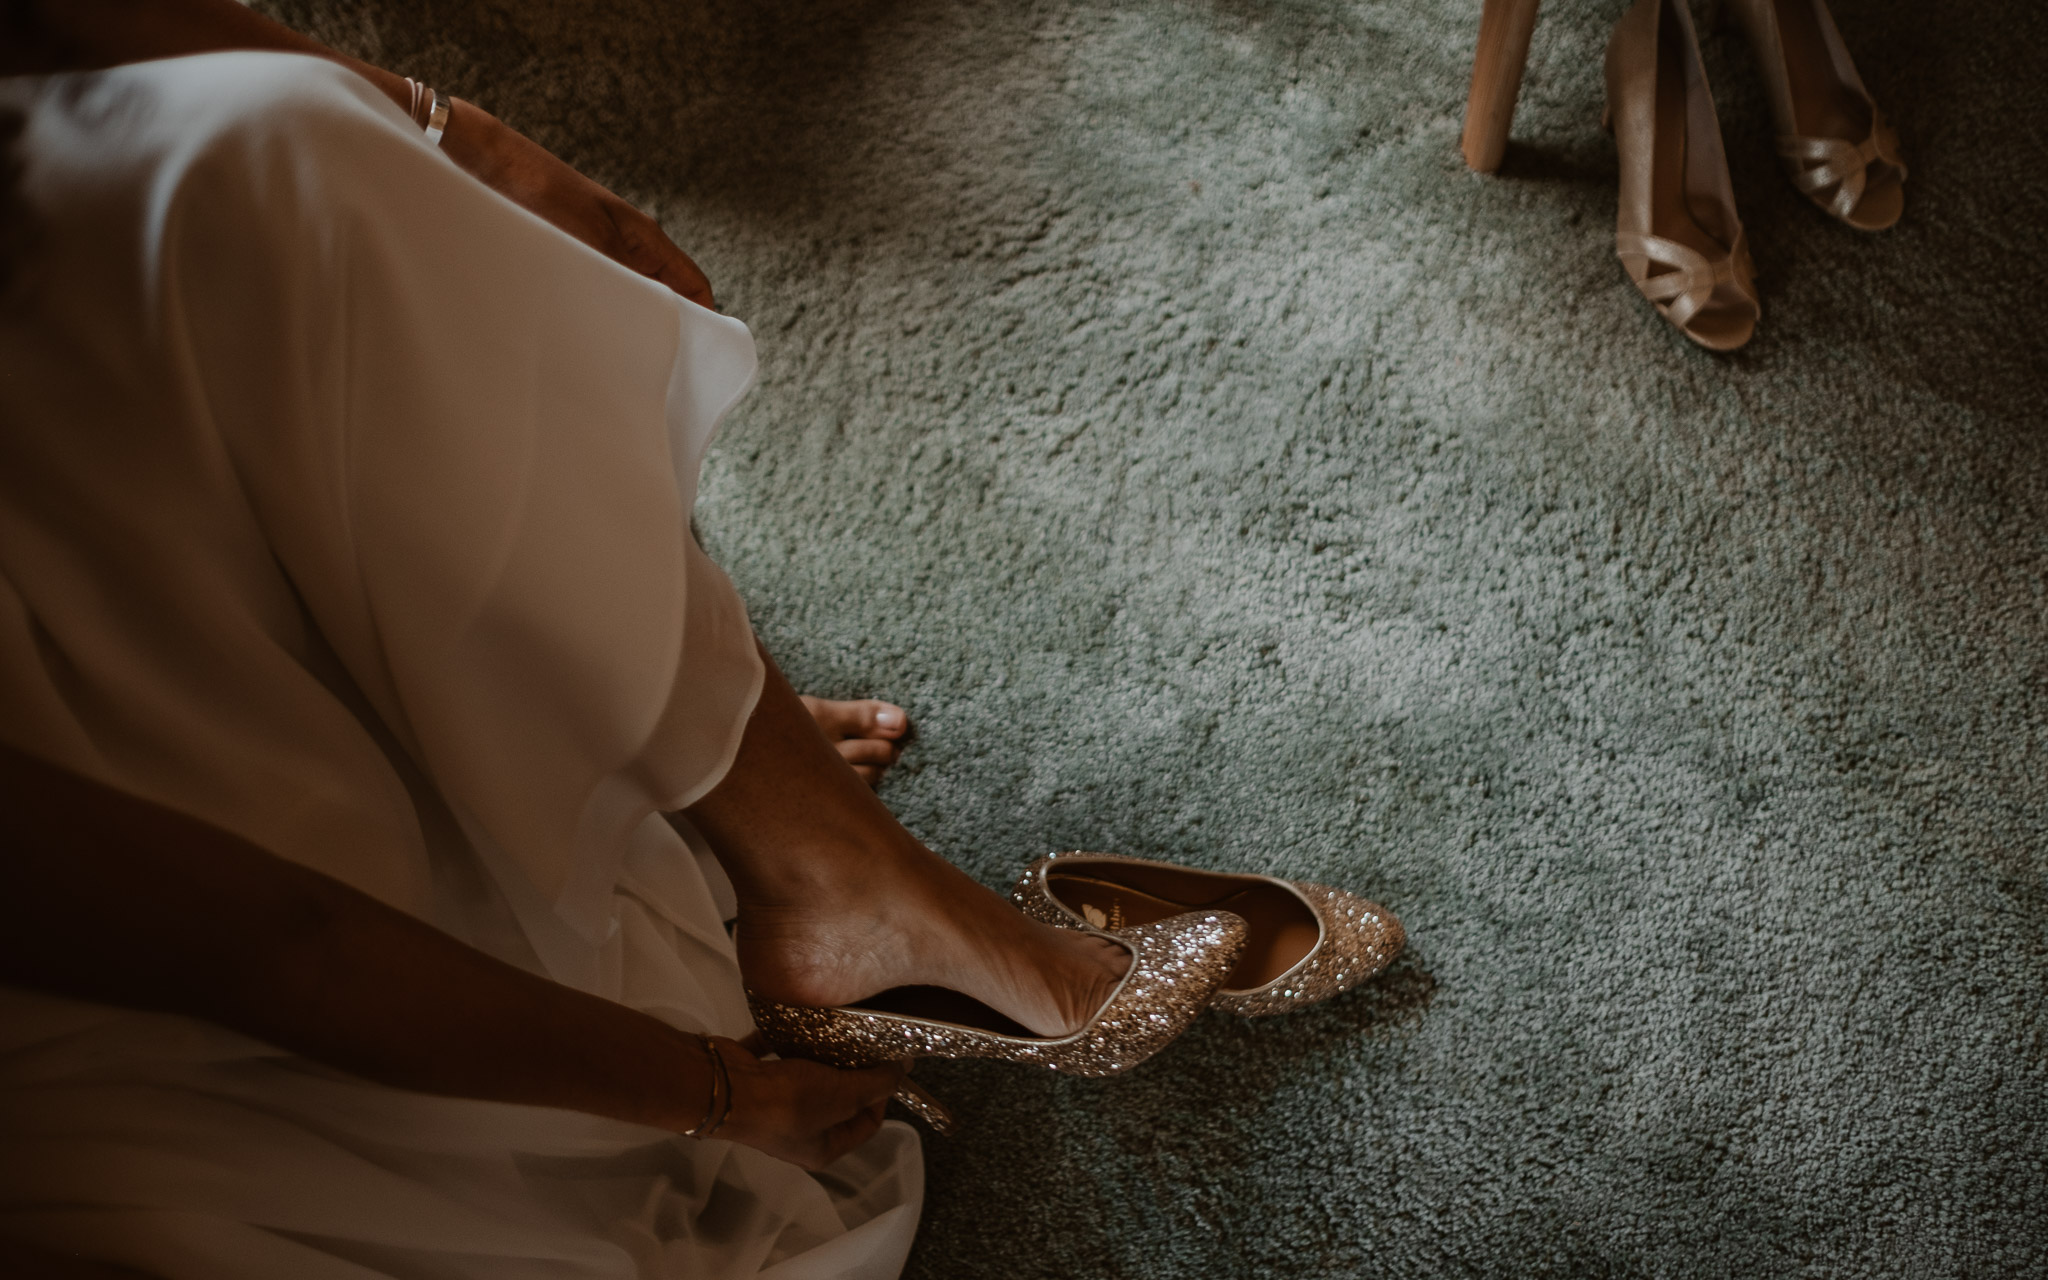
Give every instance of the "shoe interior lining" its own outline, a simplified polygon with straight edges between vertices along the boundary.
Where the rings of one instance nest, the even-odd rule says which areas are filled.
[[[1694,249],[1712,261],[1726,254],[1734,239],[1734,228],[1725,224],[1724,157],[1713,143],[1719,131],[1703,75],[1681,21],[1676,19],[1658,25],[1654,157],[1658,169],[1651,181],[1653,232]]]
[[[1804,136],[1838,138],[1859,144],[1869,134],[1872,124],[1866,99],[1848,82],[1835,57],[1823,25],[1824,18],[1814,0],[1774,0],[1796,132]]]
[[[1246,887],[1243,877],[1215,876],[1163,867],[1102,863],[1051,871],[1046,880],[1055,897],[1069,909],[1100,928],[1133,927],[1203,908],[1229,911],[1243,918],[1249,927],[1245,951],[1223,986],[1225,990],[1241,991],[1264,986],[1291,970],[1309,955],[1321,938],[1321,926],[1314,912],[1297,894],[1275,883],[1259,880]]]
[[[979,1001],[962,993],[938,986],[905,986],[891,989],[850,1006],[862,1010],[893,1014],[1027,1039],[1044,1039],[1034,1032]]]
[[[1718,126],[1702,69],[1680,14],[1658,24],[1653,160],[1657,168],[1650,183],[1652,233],[1692,248],[1712,262],[1726,255],[1734,244],[1736,228],[1727,222],[1733,194],[1727,190],[1726,161],[1720,146]],[[1721,350],[1742,344],[1755,324],[1749,299],[1732,283],[1716,285],[1706,305],[1687,319],[1684,328],[1707,345]]]

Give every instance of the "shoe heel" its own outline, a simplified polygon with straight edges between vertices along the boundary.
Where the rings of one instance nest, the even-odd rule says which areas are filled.
[[[918,1118],[925,1122],[934,1132],[942,1136],[951,1136],[957,1127],[949,1109],[914,1081],[905,1079],[893,1095],[893,1099]]]

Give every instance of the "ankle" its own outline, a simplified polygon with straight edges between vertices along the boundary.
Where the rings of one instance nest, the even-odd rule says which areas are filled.
[[[741,916],[828,916],[837,919],[852,913],[868,912],[886,902],[888,891],[902,883],[903,852],[892,839],[836,834],[799,846],[784,846],[773,863],[766,865],[721,857],[735,890]]]

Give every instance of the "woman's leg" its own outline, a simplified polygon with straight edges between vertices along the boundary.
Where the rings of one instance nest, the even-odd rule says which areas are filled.
[[[818,1007],[849,1003],[900,985],[937,985],[972,996],[1042,1035],[1076,1030],[1105,1002],[1128,963],[1127,953],[1100,938],[1038,924],[915,840],[843,762],[800,700],[765,654],[767,678],[732,767],[718,786],[687,811],[732,879],[740,902],[736,940],[742,973],[751,988],[769,999]]]

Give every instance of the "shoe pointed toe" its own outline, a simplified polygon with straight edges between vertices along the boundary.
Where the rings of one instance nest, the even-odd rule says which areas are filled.
[[[1228,911],[1197,911],[1130,928],[1107,932],[1132,950],[1132,964],[1117,992],[1089,1025],[1077,1034],[1081,1042],[1068,1051],[1046,1059],[1047,1066],[1071,1075],[1102,1076],[1119,1074],[1148,1059],[1181,1035],[1210,1004],[1235,966],[1248,938],[1246,921]]]
[[[1112,888],[1111,911],[1120,899],[1172,904],[1158,909],[1186,910],[1190,903],[1158,896],[1176,890],[1217,902],[1248,891],[1267,896],[1265,909],[1239,908],[1266,921],[1263,927],[1224,911],[1241,931],[1243,955],[1269,956],[1276,939],[1285,935],[1274,923],[1291,917],[1270,911],[1271,901],[1293,902],[1286,910],[1300,923],[1314,918],[1314,942],[1273,979],[1245,988],[1217,987],[1211,1007],[1240,1016],[1265,1016],[1299,1009],[1345,992],[1382,970],[1406,943],[1399,919],[1379,905],[1349,891],[1310,882],[1214,872],[1129,856],[1075,851],[1051,855],[1032,862],[1013,887],[1012,900],[1027,915],[1053,925],[1121,936],[1092,917],[1105,914],[1085,899],[1074,905],[1063,899],[1054,880]]]
[[[1214,1006],[1242,1017],[1272,1016],[1292,1012],[1348,992],[1385,969],[1405,946],[1405,930],[1398,918],[1374,902],[1344,890],[1309,882],[1293,882],[1291,887],[1311,905],[1323,930],[1319,943],[1298,965],[1268,984],[1246,991],[1219,991]]]

